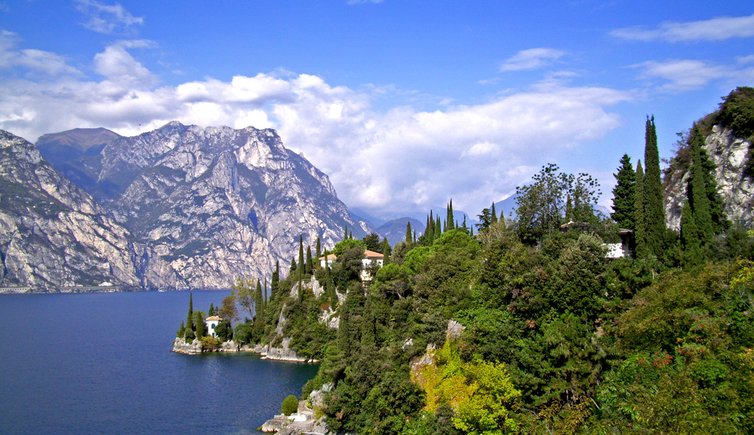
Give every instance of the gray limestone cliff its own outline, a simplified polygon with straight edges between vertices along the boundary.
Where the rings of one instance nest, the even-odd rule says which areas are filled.
[[[39,291],[75,291],[108,283],[120,288],[139,286],[139,281],[132,259],[133,253],[128,230],[107,215],[106,211],[87,193],[59,174],[42,157],[37,149],[29,141],[0,130],[0,262],[0,283],[2,287],[23,286]]]
[[[20,257],[12,255],[10,265],[16,269],[45,269],[43,273],[48,278],[74,260],[76,267],[104,271],[84,280],[87,284],[114,274],[117,284],[150,288],[230,288],[236,277],[269,278],[277,260],[285,267],[297,253],[299,236],[313,247],[320,236],[323,247],[333,246],[341,237],[345,226],[358,238],[372,230],[366,224],[352,217],[347,208],[338,198],[327,176],[298,154],[285,148],[277,133],[270,129],[186,126],[172,121],[161,128],[133,137],[123,137],[104,129],[80,129],[42,136],[38,142],[42,153],[58,171],[68,175],[76,185],[54,171],[30,144],[26,145],[38,163],[57,175],[41,186],[40,199],[58,190],[75,193],[76,198],[64,200],[82,209],[79,214],[52,214],[81,233],[88,231],[95,234],[87,237],[110,239],[111,251],[58,258],[45,252],[61,240],[37,239],[38,231],[29,230],[22,240],[34,242],[35,249]],[[7,196],[4,206],[16,209],[13,222],[26,219],[33,213],[17,196]],[[22,176],[6,183],[8,191],[29,189]],[[82,280],[63,273],[61,280],[45,281],[46,285],[68,285]],[[26,285],[38,282],[17,273],[11,284]],[[81,213],[87,214],[94,223],[81,219]],[[13,224],[6,218],[9,238]],[[8,241],[0,240],[5,263],[4,246]]]
[[[735,136],[731,130],[715,124],[705,139],[705,149],[709,157],[714,163],[716,167],[715,177],[718,185],[718,191],[722,196],[726,213],[731,222],[740,224],[747,228],[754,226],[754,180],[745,174],[744,168],[747,163],[747,154],[751,146],[750,142]],[[686,199],[686,188],[689,177],[689,170],[688,165],[675,165],[666,173],[665,188],[666,218],[668,227],[678,231],[680,227],[681,210]]]

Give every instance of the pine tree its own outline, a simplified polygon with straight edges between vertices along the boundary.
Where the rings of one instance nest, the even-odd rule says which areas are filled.
[[[703,247],[709,246],[712,240],[714,231],[710,211],[709,202],[706,190],[700,151],[702,138],[701,133],[698,132],[698,127],[694,127],[691,142],[691,176],[688,185],[687,191],[689,207],[694,218],[696,228],[698,232],[699,244]]]
[[[621,228],[635,230],[636,187],[637,181],[635,172],[631,164],[630,157],[625,153],[620,161],[620,166],[617,173],[613,174],[616,180],[616,184],[612,191],[613,195],[613,201],[611,217],[618,225]]]
[[[645,227],[644,241],[649,253],[659,256],[661,252],[666,229],[663,193],[660,170],[659,152],[657,144],[656,129],[653,116],[646,121],[645,142],[645,172],[643,186],[643,196]]]
[[[693,215],[688,200],[682,209],[681,224],[681,241],[683,249],[683,260],[684,266],[693,266],[702,263],[702,252],[700,240],[698,236],[699,232],[695,222],[696,220]]]
[[[635,239],[637,256],[642,256],[646,255],[645,231],[646,231],[645,225],[644,202],[644,173],[641,160],[639,160],[636,167],[635,202],[634,211]]]

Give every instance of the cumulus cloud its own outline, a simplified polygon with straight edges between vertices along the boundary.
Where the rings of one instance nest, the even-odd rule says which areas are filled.
[[[563,51],[551,48],[532,48],[520,51],[511,57],[505,60],[500,67],[500,71],[505,72],[538,69],[549,65],[566,54]]]
[[[20,50],[16,48],[19,42],[19,38],[15,33],[4,30],[0,30],[0,69],[6,69],[20,67],[28,71],[50,75],[73,74],[80,74],[77,69],[67,64],[65,58],[57,54],[46,51],[35,49],[24,49]]]
[[[144,24],[144,18],[135,16],[130,13],[120,3],[110,4],[103,3],[95,0],[78,0],[75,5],[79,11],[86,16],[87,20],[83,24],[84,27],[97,33],[108,34],[124,33],[128,32],[136,26]]]
[[[551,82],[524,92],[512,92],[477,105],[439,105],[437,110],[421,111],[407,105],[380,112],[373,103],[374,94],[328,83],[323,77],[307,74],[275,73],[233,77],[228,80],[213,78],[170,86],[159,85],[148,70],[128,51],[145,43],[122,42],[105,48],[93,58],[94,69],[102,76],[97,80],[71,76],[45,80],[0,78],[0,127],[33,140],[42,134],[79,127],[103,126],[128,136],[157,128],[174,119],[186,124],[268,127],[277,128],[287,147],[301,153],[330,177],[340,196],[349,206],[362,208],[375,215],[388,217],[409,212],[421,212],[445,203],[451,196],[457,208],[475,213],[495,199],[503,198],[544,162],[543,157],[600,138],[619,125],[619,118],[609,107],[631,98],[628,94],[607,87],[574,87]]]
[[[634,65],[633,67],[642,69],[641,77],[649,79],[660,79],[666,82],[660,88],[663,90],[673,92],[691,90],[700,88],[715,80],[735,77],[739,72],[734,69],[697,60],[681,59],[658,61],[649,61]]]
[[[745,38],[754,37],[754,14],[748,16],[732,17],[718,17],[706,20],[686,22],[665,22],[655,28],[651,28],[643,26],[629,27],[617,29],[610,32],[611,36],[622,39],[642,41],[651,41],[658,40],[671,42],[694,41],[720,41],[735,38]]]

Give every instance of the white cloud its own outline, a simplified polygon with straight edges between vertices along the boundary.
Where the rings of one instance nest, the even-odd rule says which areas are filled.
[[[655,78],[664,80],[668,82],[661,86],[661,90],[672,91],[683,91],[701,88],[705,86],[712,81],[735,76],[736,72],[729,67],[711,64],[697,60],[680,59],[682,60],[650,61],[641,63],[633,66],[642,69],[641,77],[650,79]]]
[[[108,4],[92,0],[77,0],[76,5],[78,10],[87,17],[87,21],[83,24],[87,29],[104,34],[124,33],[131,30],[133,26],[144,24],[144,18],[134,16],[118,3],[112,4]]]
[[[50,52],[36,49],[28,49],[18,50],[16,49],[19,39],[15,33],[4,30],[0,30],[0,69],[7,69],[17,67],[21,67],[29,71],[37,73],[41,73],[49,75],[76,74],[81,73],[75,68],[68,65],[64,57]]]
[[[372,103],[373,94],[327,83],[322,77],[306,74],[275,73],[233,77],[226,81],[213,78],[170,86],[159,86],[150,72],[127,50],[143,43],[123,42],[107,47],[93,59],[94,68],[103,77],[99,82],[78,76],[33,81],[0,78],[0,127],[33,140],[41,134],[79,127],[103,126],[128,136],[157,128],[173,119],[187,124],[268,127],[277,128],[287,147],[301,153],[329,175],[340,196],[349,206],[359,207],[377,215],[388,216],[409,211],[423,212],[452,198],[456,207],[475,214],[493,200],[503,198],[555,153],[600,138],[620,124],[618,116],[609,107],[630,98],[626,93],[602,87],[572,87],[552,81],[525,92],[510,92],[482,104],[437,106],[438,110],[420,111],[407,106],[377,112]]]
[[[513,71],[531,70],[541,68],[549,65],[560,58],[565,55],[565,52],[551,48],[533,48],[520,51],[511,57],[505,60],[500,67],[500,71],[504,72]]]
[[[666,22],[653,29],[643,26],[622,28],[609,32],[611,36],[622,39],[645,41],[661,40],[670,42],[693,41],[720,41],[735,38],[745,38],[754,37],[754,14],[748,16],[734,17],[718,17],[706,20],[686,22]]]
[[[106,47],[104,51],[96,54],[94,58],[94,63],[95,71],[104,77],[117,88],[124,89],[142,88],[153,83],[155,79],[151,72],[138,61],[128,52],[127,48],[138,48],[151,46],[148,41],[138,40],[124,41]]]

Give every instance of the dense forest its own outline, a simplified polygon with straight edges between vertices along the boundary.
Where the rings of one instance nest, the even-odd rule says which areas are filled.
[[[244,306],[250,318],[222,331],[240,342],[278,344],[286,336],[298,354],[320,360],[319,372],[301,392],[334,431],[362,433],[621,433],[625,432],[744,433],[754,428],[754,232],[727,220],[715,181],[714,166],[704,150],[704,136],[713,123],[725,125],[749,141],[754,133],[754,88],[739,88],[724,99],[718,111],[695,124],[684,137],[673,164],[685,164],[690,173],[679,234],[666,228],[662,181],[654,117],[646,118],[645,153],[634,165],[627,154],[616,165],[612,216],[602,216],[595,211],[600,192],[598,183],[588,174],[566,174],[555,164],[545,165],[529,184],[518,188],[516,216],[510,220],[493,206],[482,211],[475,227],[454,220],[451,201],[446,217],[428,215],[425,233],[417,235],[408,226],[405,240],[392,246],[374,234],[354,241],[346,229],[343,240],[330,251],[300,245],[298,259],[293,259],[284,279],[279,266],[269,283],[240,281],[224,307],[211,308],[230,320],[241,317],[234,306]],[[362,280],[362,259],[366,249],[384,254],[384,266],[368,271],[370,279]],[[606,243],[620,242],[619,233],[632,256],[608,259]],[[322,267],[318,259],[331,252],[336,259]],[[199,333],[182,325],[179,335],[191,336]],[[337,317],[337,329],[326,320]]]

